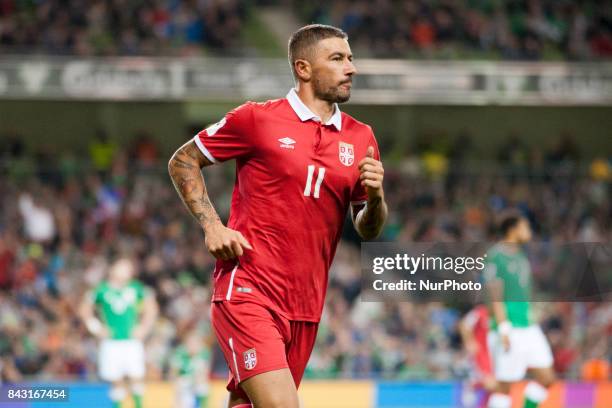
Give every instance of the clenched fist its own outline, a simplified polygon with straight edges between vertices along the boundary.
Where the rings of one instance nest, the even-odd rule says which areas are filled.
[[[384,170],[381,162],[375,159],[374,158],[374,148],[370,145],[367,150],[366,157],[361,160],[358,165],[360,173],[361,184],[365,189],[368,196],[368,200],[379,198],[383,198],[383,186]]]
[[[244,252],[244,249],[252,250],[253,248],[243,235],[238,231],[225,227],[221,222],[208,227],[205,231],[205,244],[209,252],[217,259],[227,260],[242,256]]]

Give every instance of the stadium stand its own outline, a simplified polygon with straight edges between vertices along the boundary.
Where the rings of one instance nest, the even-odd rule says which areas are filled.
[[[0,49],[5,53],[34,53],[87,56],[96,55],[199,55],[206,52],[231,53],[244,49],[244,35],[249,14],[256,13],[260,5],[272,5],[288,14],[295,13],[304,23],[315,22],[334,24],[344,29],[361,57],[466,58],[521,60],[597,60],[612,57],[612,14],[610,2],[602,1],[513,0],[504,2],[489,0],[454,1],[446,0],[431,2],[420,0],[400,1],[386,0],[368,1],[358,0],[298,2],[259,1],[253,2],[231,1],[165,1],[125,2],[117,0],[101,0],[90,2],[70,0],[50,0],[35,2],[4,0],[0,4]],[[249,36],[262,34],[250,31]],[[276,49],[284,53],[284,46]]]
[[[0,4],[0,47],[7,53],[40,53],[58,55],[101,56],[118,55],[146,55],[171,54],[189,55],[200,52],[202,47],[213,50],[228,50],[237,45],[246,16],[245,2],[235,1],[192,2],[180,1],[159,1],[131,2],[102,0],[90,2],[54,0],[38,2],[25,2],[10,0],[3,0]]]
[[[461,1],[443,0],[434,2],[421,0],[399,1],[386,0],[370,1],[355,0],[332,2],[321,1],[311,2],[295,2],[295,8],[306,23],[312,21],[337,25],[348,33],[355,48],[362,54],[366,53],[376,57],[394,57],[403,56],[433,58],[486,58],[516,60],[564,59],[577,60],[606,58],[612,55],[612,16],[610,2],[587,1],[583,2],[547,0],[523,0],[501,1],[481,0]]]

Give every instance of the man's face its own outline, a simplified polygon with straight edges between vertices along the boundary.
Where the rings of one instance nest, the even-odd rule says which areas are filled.
[[[331,103],[342,103],[349,100],[352,83],[352,76],[357,72],[353,64],[351,50],[347,40],[340,38],[334,37],[319,41],[314,47],[313,57],[311,62],[312,68],[312,83],[315,96],[319,99],[327,101]]]
[[[120,259],[112,264],[110,269],[109,280],[116,286],[120,287],[124,286],[129,283],[132,278],[134,274],[134,266],[130,260],[124,259]]]
[[[529,222],[526,218],[521,218],[519,222],[516,227],[517,241],[522,244],[531,241],[532,235],[531,228]]]

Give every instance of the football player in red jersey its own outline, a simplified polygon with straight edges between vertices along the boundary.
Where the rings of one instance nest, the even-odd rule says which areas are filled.
[[[202,131],[176,151],[169,163],[169,172],[179,195],[204,230],[206,248],[216,257],[211,314],[214,330],[230,370],[228,389],[230,393],[229,407],[235,407],[298,408],[297,390],[313,347],[324,303],[329,269],[339,240],[346,213],[350,208],[354,226],[363,239],[373,239],[379,235],[387,216],[383,187],[383,170],[376,141],[371,128],[340,111],[338,104],[349,100],[353,77],[356,71],[346,33],[336,28],[322,25],[308,25],[295,32],[289,42],[289,59],[296,85],[285,98],[259,103],[248,102],[231,111],[217,123]],[[222,224],[208,196],[200,168],[231,159],[236,160],[236,179],[227,227]]]

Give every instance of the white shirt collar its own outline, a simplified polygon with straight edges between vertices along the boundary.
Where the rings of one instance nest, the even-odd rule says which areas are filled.
[[[289,92],[286,97],[290,105],[302,122],[309,120],[321,121],[321,119],[308,108],[301,100],[296,91],[293,87]],[[334,112],[326,124],[327,125],[333,125],[339,132],[341,129],[341,123],[342,119],[340,110],[336,102],[334,105]]]

